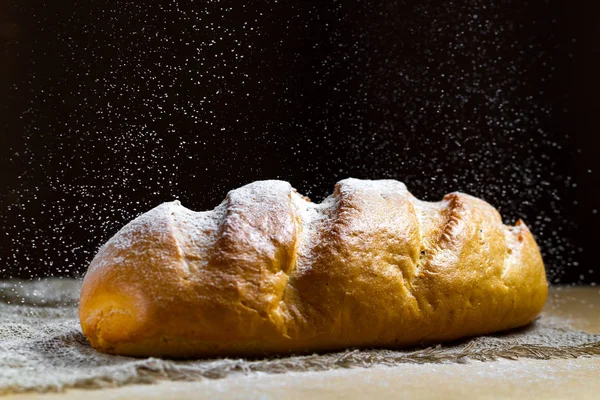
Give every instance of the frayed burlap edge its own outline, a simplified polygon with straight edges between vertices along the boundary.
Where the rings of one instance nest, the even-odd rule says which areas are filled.
[[[259,360],[235,359],[225,359],[198,361],[175,361],[159,359],[141,359],[139,365],[131,365],[135,369],[125,376],[119,378],[93,377],[59,387],[49,387],[42,392],[60,392],[66,389],[100,389],[135,384],[152,384],[162,380],[181,381],[196,381],[204,379],[221,379],[239,375],[246,375],[259,372],[273,374],[359,368],[367,368],[375,366],[394,366],[402,364],[440,364],[467,363],[471,360],[484,361],[529,359],[544,360],[600,356],[600,341],[581,345],[556,347],[535,345],[516,345],[501,349],[477,349],[476,343],[472,341],[456,346],[445,347],[438,345],[409,352],[383,349],[361,350],[357,349],[334,353],[287,357]],[[9,387],[0,391],[1,395],[13,393],[40,392],[40,390]]]

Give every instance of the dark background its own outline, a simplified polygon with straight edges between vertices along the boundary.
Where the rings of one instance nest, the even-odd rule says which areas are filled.
[[[258,179],[282,178],[318,202],[331,192],[335,182],[345,177],[402,179],[416,196],[437,201],[447,192],[458,190],[480,196],[499,209],[509,224],[523,217],[538,238],[551,282],[595,283],[600,277],[595,258],[600,192],[599,123],[599,29],[592,6],[572,6],[566,0],[446,1],[225,1],[215,2],[169,1],[137,2],[129,0],[73,2],[0,0],[0,278],[82,274],[98,247],[130,219],[164,201],[179,198],[189,209],[209,209],[218,204],[229,190]]]

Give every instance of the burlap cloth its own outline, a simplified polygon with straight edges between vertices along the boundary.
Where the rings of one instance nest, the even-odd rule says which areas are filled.
[[[0,283],[0,394],[30,391],[58,391],[68,388],[98,388],[138,383],[151,383],[162,379],[181,380],[218,379],[256,372],[271,373],[284,373],[290,371],[309,371],[407,363],[465,363],[470,359],[485,361],[500,358],[529,358],[542,359],[600,355],[600,336],[573,330],[567,326],[545,318],[539,319],[529,327],[501,334],[475,338],[458,343],[406,350],[350,350],[342,352],[253,360],[228,358],[207,360],[175,361],[152,358],[140,359],[102,354],[92,349],[81,332],[76,312],[80,281],[67,279],[48,279],[34,282],[13,281]]]

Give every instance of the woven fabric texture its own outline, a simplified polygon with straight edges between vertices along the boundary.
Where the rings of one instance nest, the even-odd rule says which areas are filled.
[[[99,388],[139,383],[150,383],[163,379],[179,380],[230,379],[237,375],[257,372],[270,373],[285,373],[291,371],[310,371],[408,363],[464,363],[470,360],[490,361],[500,358],[529,358],[542,359],[600,355],[600,336],[574,330],[558,321],[543,317],[528,327],[499,334],[474,338],[460,342],[406,350],[352,349],[342,352],[261,359],[249,359],[233,358],[179,361],[150,358],[133,358],[102,354],[92,349],[82,333],[77,316],[77,303],[81,281],[69,279],[46,279],[37,281],[0,281],[0,394],[33,391],[59,391],[69,388]]]

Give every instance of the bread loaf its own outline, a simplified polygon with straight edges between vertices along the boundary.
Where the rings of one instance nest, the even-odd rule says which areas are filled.
[[[345,179],[336,184],[334,193],[320,204],[312,203],[283,181],[258,181],[229,192],[225,200],[212,211],[193,212],[176,201],[160,205],[126,225],[98,251],[84,278],[79,311],[83,332],[94,348],[104,352],[131,356],[190,357],[278,354],[336,350],[353,347],[396,347],[451,340],[524,326],[540,313],[547,297],[547,284],[541,254],[528,228],[520,221],[514,226],[504,226],[498,212],[486,202],[462,193],[447,194],[441,202],[418,201],[400,181]]]

